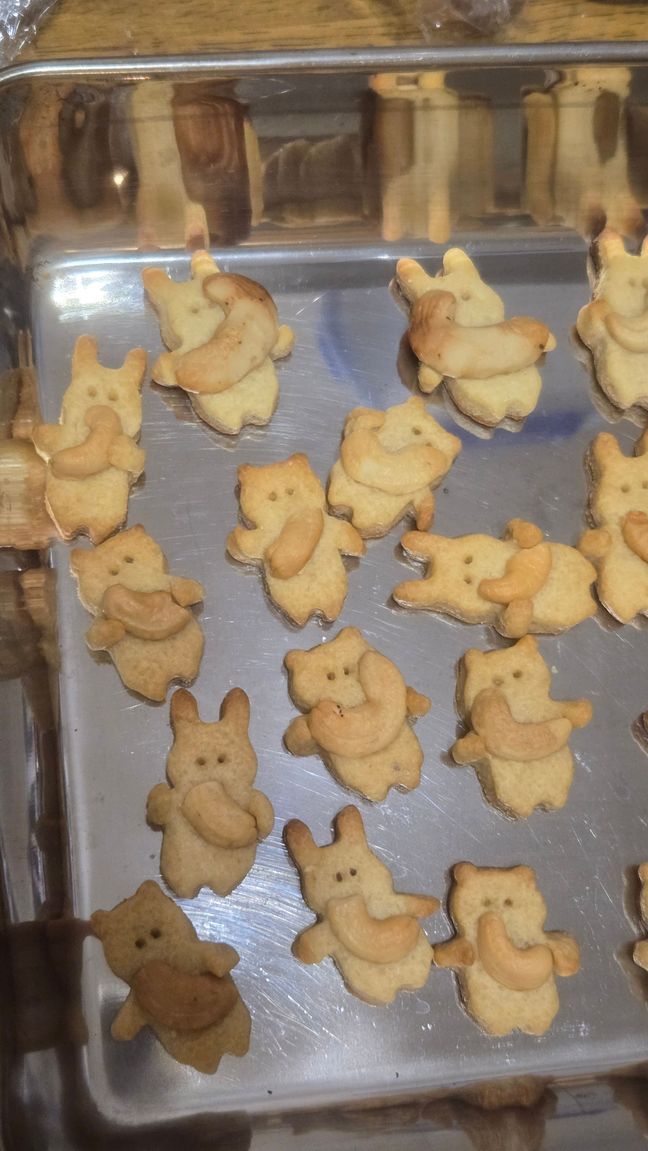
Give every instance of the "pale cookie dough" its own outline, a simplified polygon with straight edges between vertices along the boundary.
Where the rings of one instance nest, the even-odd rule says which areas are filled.
[[[399,991],[419,989],[427,982],[433,951],[418,921],[433,914],[440,905],[435,897],[395,893],[391,873],[368,846],[361,814],[354,806],[348,806],[339,812],[334,821],[335,837],[331,845],[318,848],[307,826],[297,820],[291,820],[285,827],[285,843],[300,873],[304,901],[317,914],[317,922],[298,936],[293,945],[293,953],[302,963],[315,964],[329,956],[333,959],[350,991],[365,1001],[378,1005],[390,1003]]]
[[[449,942],[436,945],[434,958],[437,965],[456,969],[465,1007],[480,1026],[492,1035],[505,1035],[517,1029],[532,1035],[542,1035],[550,1026],[559,1008],[555,976],[575,975],[580,967],[579,947],[570,935],[544,931],[547,909],[532,869],[523,865],[508,869],[477,867],[470,863],[459,863],[453,869],[454,882],[449,899],[449,910],[457,935]]]
[[[345,628],[335,638],[308,651],[294,650],[287,653],[285,663],[289,676],[289,692],[295,703],[305,714],[292,721],[284,737],[288,751],[299,756],[319,754],[333,775],[343,784],[373,801],[382,801],[392,786],[408,790],[419,786],[423,752],[408,720],[427,714],[430,701],[406,685],[398,668],[389,660],[371,647],[357,628]]]
[[[89,336],[81,336],[76,343],[72,359],[71,382],[64,395],[58,425],[42,424],[33,429],[32,438],[37,452],[47,463],[45,491],[46,507],[60,534],[67,540],[85,532],[96,545],[117,530],[126,521],[130,488],[144,470],[145,452],[137,446],[141,425],[141,387],[146,365],[146,353],[140,348],[129,351],[121,368],[113,369],[102,366],[97,359],[97,342]]]
[[[239,960],[237,952],[228,945],[199,940],[192,923],[178,906],[151,880],[142,884],[134,895],[118,904],[110,911],[95,911],[90,918],[92,932],[102,943],[106,960],[113,973],[130,985],[130,993],[112,1022],[111,1033],[115,1040],[133,1040],[146,1025],[151,1028],[162,1045],[175,1060],[208,1074],[215,1073],[224,1054],[243,1056],[248,1052],[251,1026],[250,1016],[229,973]]]
[[[648,932],[648,863],[644,863],[638,868],[639,879],[641,884],[640,905],[640,911],[642,923]],[[648,972],[648,938],[636,943],[633,950],[633,954],[634,962]]]
[[[337,514],[348,515],[364,539],[384,536],[404,516],[413,514],[418,530],[426,530],[432,525],[435,504],[433,490],[447,473],[461,449],[461,440],[445,431],[427,411],[425,401],[420,397],[412,397],[402,404],[391,407],[385,411],[363,408],[354,409],[346,416],[339,458],[333,466],[328,485],[328,502]]]
[[[597,381],[612,403],[623,410],[635,406],[648,407],[648,239],[644,240],[640,254],[634,255],[626,252],[623,240],[616,232],[606,229],[598,238],[594,247],[597,266],[593,289],[593,300],[580,310],[576,324],[578,335],[591,352]]]
[[[164,700],[170,681],[192,681],[198,673],[204,645],[203,632],[188,607],[201,602],[204,594],[202,585],[194,580],[169,575],[163,551],[140,524],[90,550],[73,549],[70,559],[71,572],[78,579],[78,591],[81,602],[97,618],[86,634],[86,641],[91,651],[105,651],[109,653],[125,686],[151,700]]]
[[[597,576],[594,568],[574,547],[545,541],[542,532],[534,525],[515,519],[508,523],[503,541],[481,534],[452,538],[419,532],[406,533],[400,544],[409,558],[426,562],[428,568],[425,578],[400,583],[393,591],[393,600],[406,607],[439,611],[470,623],[492,624],[503,636],[518,638],[530,632],[554,634],[573,627],[597,611],[589,588]]]
[[[340,614],[347,592],[347,573],[341,555],[360,556],[364,554],[365,546],[360,535],[352,525],[329,515],[321,482],[312,470],[306,455],[296,454],[283,461],[262,466],[242,465],[238,468],[241,513],[250,528],[239,525],[229,534],[227,551],[236,561],[261,567],[270,598],[296,624],[303,626],[312,615],[318,614],[331,622]]]
[[[578,547],[594,564],[598,571],[597,590],[599,598],[606,609],[622,623],[631,622],[638,614],[648,614],[648,432],[644,431],[636,444],[634,457],[625,456],[616,438],[610,433],[599,433],[590,447],[588,462],[592,483],[590,495],[590,514],[596,527],[583,533]]]
[[[279,386],[272,361],[290,354],[294,340],[292,330],[278,323],[276,307],[269,293],[258,283],[238,274],[222,273],[208,252],[200,251],[192,255],[190,280],[180,283],[172,280],[161,268],[148,268],[141,272],[145,290],[158,315],[162,338],[169,351],[158,357],[151,373],[155,382],[166,387],[180,387],[186,392],[196,413],[209,425],[226,434],[237,434],[245,424],[264,425],[270,421],[278,402]]]
[[[152,826],[164,829],[160,865],[163,878],[180,898],[195,898],[202,887],[206,885],[219,895],[226,896],[245,878],[255,861],[257,844],[271,833],[274,821],[273,808],[266,796],[252,787],[256,775],[257,759],[248,734],[250,711],[248,696],[239,688],[234,688],[224,697],[218,723],[201,722],[195,698],[187,690],[176,691],[171,700],[171,718],[174,740],[167,762],[169,785],[160,782],[148,795],[147,820]]]
[[[504,305],[499,296],[483,282],[474,264],[461,249],[451,248],[443,256],[443,270],[434,277],[429,276],[415,260],[405,259],[398,260],[393,286],[407,305],[409,312],[408,338],[412,349],[420,364],[418,380],[422,392],[431,393],[444,379],[450,397],[459,410],[480,424],[491,427],[508,420],[520,421],[535,409],[541,389],[541,378],[536,364],[542,355],[556,346],[554,337],[544,323],[525,317],[504,318]]]
[[[460,665],[457,689],[457,709],[469,731],[452,746],[453,759],[459,764],[473,764],[487,799],[511,816],[529,817],[536,807],[551,810],[565,806],[573,776],[573,757],[568,745],[573,729],[582,727],[591,721],[592,709],[588,700],[556,701],[550,698],[551,673],[533,637],[527,635],[511,647],[487,652],[472,650],[466,652]]]

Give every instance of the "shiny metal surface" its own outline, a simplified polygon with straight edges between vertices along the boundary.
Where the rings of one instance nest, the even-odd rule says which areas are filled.
[[[242,955],[236,980],[253,1016],[253,1044],[245,1060],[225,1059],[215,1079],[175,1065],[146,1031],[130,1044],[115,1044],[108,1030],[125,988],[107,969],[99,944],[71,928],[64,966],[88,1033],[28,1043],[8,1061],[12,1120],[42,1147],[101,1146],[109,1137],[124,1146],[163,1147],[182,1137],[208,1142],[216,1125],[226,1146],[279,1147],[291,1132],[299,1146],[348,1147],[351,1139],[402,1148],[470,1146],[471,1121],[448,1104],[419,1103],[387,1117],[347,1111],[512,1076],[585,1077],[648,1062],[648,1015],[626,958],[637,927],[626,913],[626,875],[647,855],[648,761],[632,727],[647,705],[645,628],[619,628],[602,613],[561,638],[542,640],[558,697],[589,696],[595,721],[572,740],[578,765],[566,809],[512,823],[486,805],[473,771],[449,766],[448,750],[456,735],[455,664],[467,647],[500,643],[490,631],[394,608],[389,592],[410,570],[398,554],[399,528],[350,568],[348,600],[335,626],[293,629],[267,604],[258,577],[225,558],[225,538],[237,518],[236,468],[305,450],[323,481],[336,456],[344,415],[354,405],[385,406],[406,398],[412,367],[400,344],[405,322],[386,289],[398,255],[437,261],[447,240],[465,244],[511,312],[537,315],[552,326],[559,343],[543,369],[544,389],[537,409],[517,434],[502,428],[488,439],[460,427],[464,450],[438,495],[435,531],[453,534],[483,529],[497,535],[513,515],[534,520],[554,539],[573,544],[584,524],[586,446],[611,417],[578,360],[570,329],[587,295],[586,243],[575,231],[593,226],[591,216],[552,186],[552,219],[537,224],[527,207],[529,175],[522,161],[522,90],[556,81],[539,70],[486,74],[475,70],[436,78],[437,86],[460,94],[449,117],[411,83],[412,57],[395,114],[366,77],[244,76],[226,87],[159,80],[153,117],[143,120],[135,84],[102,83],[94,92],[92,116],[76,118],[87,146],[62,153],[61,115],[81,102],[73,75],[5,89],[3,190],[8,249],[4,272],[16,296],[5,338],[11,363],[13,331],[30,331],[43,418],[56,420],[76,337],[95,334],[105,363],[116,364],[130,346],[160,349],[159,329],[142,296],[140,269],[154,263],[186,277],[188,226],[204,221],[221,265],[263,279],[298,340],[292,358],[279,368],[281,400],[271,425],[228,440],[199,423],[182,396],[145,385],[142,442],[148,452],[145,478],[131,497],[129,523],[142,522],[164,548],[172,570],[204,582],[205,657],[194,691],[204,716],[215,717],[223,693],[238,683],[252,698],[251,734],[259,759],[258,784],[273,800],[278,821],[244,884],[224,901],[207,892],[183,905],[202,936],[232,943]],[[420,789],[362,808],[370,841],[406,890],[446,894],[449,867],[462,858],[489,865],[532,864],[548,902],[548,927],[572,932],[582,945],[583,972],[560,985],[561,1013],[544,1037],[484,1037],[462,1011],[450,972],[433,969],[426,987],[381,1010],[350,997],[330,962],[309,969],[292,958],[289,945],[310,918],[280,837],[284,821],[298,815],[325,842],[333,815],[349,798],[317,759],[295,760],[282,748],[282,733],[293,715],[281,662],[287,649],[321,642],[347,624],[359,626],[434,703],[417,728],[426,756]],[[167,707],[147,704],[125,691],[113,667],[91,657],[82,638],[89,624],[68,571],[68,545],[53,547],[60,644],[60,767],[67,908],[78,921],[130,894],[145,878],[157,878],[160,837],[145,824],[145,795],[162,777],[170,741]],[[589,1100],[567,1092],[518,1119],[522,1146],[634,1146],[642,1080],[633,1096],[602,1088]],[[43,770],[28,755],[30,725],[16,726],[19,694],[12,677],[2,755],[11,764],[17,816],[3,833],[5,914],[12,927],[39,917],[45,897],[34,899],[43,856],[38,840],[27,858],[19,808]],[[627,177],[639,211],[647,184],[641,141],[644,78],[636,74],[611,134],[629,152]],[[270,162],[287,144],[334,140],[324,179],[269,183]],[[218,114],[248,140],[245,154],[235,152],[240,193],[225,214],[218,193],[233,172],[218,162]],[[390,150],[413,120],[432,147],[420,157],[413,145],[398,165]],[[442,138],[457,149],[441,193],[427,200]],[[466,152],[478,114],[487,144],[470,169]],[[177,155],[141,149],[147,133],[171,146],[175,134]],[[447,938],[449,923],[441,913],[428,923],[431,941]],[[614,427],[627,451],[639,432],[631,420]],[[457,430],[452,413],[435,400],[432,411],[448,429]],[[193,136],[177,129],[183,107],[191,110]],[[8,811],[8,776],[2,783],[0,812]],[[257,137],[260,168],[249,145],[250,125]],[[506,1127],[490,1126],[505,1148]]]

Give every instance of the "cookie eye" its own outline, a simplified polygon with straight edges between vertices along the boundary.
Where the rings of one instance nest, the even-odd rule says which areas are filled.
[[[507,907],[512,907],[513,905],[513,900],[510,898],[506,898],[504,901],[504,906]]]
[[[490,898],[487,898],[483,900],[482,906],[485,908],[489,908],[492,906],[493,902]]]
[[[347,666],[345,666],[343,670],[345,676],[348,676],[351,672],[351,668]]]
[[[203,756],[198,756],[195,761],[196,766],[203,767],[206,765],[207,761],[205,757]]]
[[[130,555],[124,555],[123,559],[125,563],[130,564],[134,563],[134,557]]]
[[[465,576],[463,582],[468,585],[471,585],[473,581],[472,582],[472,577],[468,576]]]
[[[473,556],[472,555],[468,555],[466,556],[465,556],[463,561],[465,565],[468,565],[472,564],[473,560]]]
[[[88,397],[93,398],[97,396],[97,388],[92,386],[87,388],[87,393]]]
[[[144,938],[140,937],[135,940],[135,945],[137,949],[143,949],[146,945],[146,941]]]
[[[411,429],[413,434],[418,436],[422,434],[422,430],[419,426],[415,426]]]
[[[199,314],[200,310],[201,310],[200,306],[196,305],[190,308],[190,310],[191,314],[195,315]]]
[[[285,489],[286,496],[290,496],[294,495],[294,488],[290,487]]]
[[[329,681],[333,681],[337,678],[335,672],[329,671],[327,674],[327,678]]]
[[[471,295],[470,291],[466,290],[465,290],[461,292],[461,299],[465,301],[466,301],[471,299]]]
[[[108,400],[112,403],[116,403],[118,399],[118,395],[113,389],[108,394]]]
[[[268,497],[270,501],[274,502],[275,501],[276,501],[278,497],[276,492],[272,491],[273,492],[270,492]]]
[[[217,760],[218,764],[224,764],[227,760],[227,759],[226,755],[221,753],[222,754],[218,755]]]
[[[642,489],[648,489],[648,481],[644,480],[643,482],[642,480]]]
[[[153,928],[150,932],[151,938],[156,939],[156,940],[160,938],[162,934],[161,930],[158,928]]]
[[[644,278],[642,281],[642,285],[644,288],[648,288],[648,278]]]
[[[622,484],[620,489],[622,493],[627,494],[630,490],[630,485],[626,483]]]
[[[349,872],[350,876],[355,877],[357,874],[357,869],[355,868],[351,868]]]
[[[628,281],[629,286],[633,288],[637,286],[637,282],[635,278],[631,277]]]
[[[120,568],[119,570],[119,566],[114,566],[109,569],[109,573],[111,576],[115,576],[119,574]]]
[[[518,669],[513,672],[513,678],[518,679],[522,678],[522,674],[523,674],[521,670]]]
[[[497,676],[493,678],[492,682],[494,686],[499,687],[503,685],[504,681],[503,677]]]
[[[336,879],[339,883],[343,881],[343,875],[339,870],[336,874]]]

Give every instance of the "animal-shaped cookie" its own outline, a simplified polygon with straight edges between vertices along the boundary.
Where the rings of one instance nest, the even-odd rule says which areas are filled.
[[[579,549],[595,564],[598,573],[597,590],[599,598],[607,610],[622,623],[629,623],[639,614],[648,614],[648,431],[644,431],[635,446],[635,457],[624,455],[617,438],[608,432],[599,433],[591,445],[588,456],[588,463],[592,484],[590,495],[590,513],[596,528],[586,531],[579,542]]]
[[[352,523],[364,538],[384,536],[404,515],[413,514],[418,530],[427,530],[432,524],[435,504],[433,490],[448,471],[461,449],[461,440],[443,429],[427,411],[425,401],[420,397],[413,397],[384,411],[364,408],[353,409],[346,417],[339,458],[333,466],[328,485],[328,502],[336,513],[350,516]]]
[[[145,881],[134,894],[108,911],[94,911],[90,920],[93,933],[102,943],[106,960],[113,973],[130,985],[130,993],[112,1022],[111,1033],[116,1040],[133,1040],[146,1025],[151,1028],[163,1046],[174,1059],[209,1075],[216,1071],[224,1054],[242,1056],[248,1051],[251,1026],[250,1016],[229,973],[238,962],[239,956],[231,946],[200,940],[191,922],[179,907],[153,881]]]
[[[425,715],[429,709],[429,700],[407,686],[395,664],[370,646],[357,628],[345,628],[331,641],[320,644],[308,651],[294,650],[287,653],[285,663],[289,676],[289,691],[293,700],[305,714],[292,721],[284,737],[291,754],[302,756],[318,754],[339,781],[373,801],[382,801],[392,786],[410,790],[419,784],[424,753],[410,725],[409,719]]]
[[[480,424],[493,427],[506,419],[521,421],[535,408],[541,389],[541,378],[536,364],[544,353],[555,348],[555,339],[544,323],[525,317],[504,318],[504,304],[496,293],[483,282],[476,267],[463,250],[451,248],[443,256],[443,270],[435,277],[429,276],[415,260],[399,259],[393,286],[409,310],[408,340],[420,364],[418,380],[421,391],[432,392],[444,379],[450,397],[458,409]]]
[[[580,967],[579,949],[575,940],[565,933],[544,931],[547,909],[532,868],[522,866],[506,869],[477,867],[470,863],[460,863],[453,868],[453,884],[449,898],[449,912],[458,934],[450,942],[435,945],[434,961],[438,966],[454,968],[457,973],[463,1001],[468,1012],[491,1035],[504,1035],[516,1029],[534,1035],[543,1034],[550,1026],[559,1008],[555,976],[575,975]]]
[[[300,453],[279,462],[262,466],[242,465],[238,468],[241,513],[245,520],[254,527],[236,526],[228,537],[227,550],[236,561],[261,567],[269,595],[276,605],[300,627],[313,615],[318,613],[331,622],[340,614],[347,592],[347,574],[341,555],[362,556],[365,549],[361,536],[352,525],[328,514],[324,491],[306,456]]]
[[[534,525],[517,519],[509,521],[503,541],[481,534],[450,538],[419,532],[409,532],[401,539],[401,546],[408,557],[428,564],[426,578],[401,583],[393,591],[394,600],[405,607],[436,610],[470,623],[492,624],[504,637],[519,638],[529,632],[553,634],[571,628],[594,613],[597,609],[589,588],[596,578],[595,569],[576,548],[544,540],[542,532]]]
[[[648,930],[648,863],[644,863],[638,868],[638,873],[641,886],[640,901],[640,913],[643,926]],[[648,938],[636,943],[633,950],[633,954],[634,962],[648,972]]]
[[[168,785],[160,782],[148,795],[147,817],[149,824],[164,829],[160,864],[163,877],[175,893],[182,898],[195,898],[204,884],[220,895],[225,897],[242,881],[254,864],[257,844],[271,832],[274,821],[272,805],[263,793],[252,788],[258,764],[248,733],[250,710],[248,696],[239,688],[234,688],[224,697],[218,723],[201,722],[195,698],[186,690],[175,691],[170,709],[174,740],[167,762]]]
[[[474,764],[487,799],[513,816],[526,817],[536,808],[557,809],[566,803],[573,776],[573,758],[568,744],[573,730],[584,726],[591,720],[592,708],[588,700],[556,701],[550,698],[551,672],[538,650],[537,640],[527,635],[511,647],[487,652],[472,650],[466,652],[460,665],[457,692],[458,712],[470,730],[452,746],[453,759],[459,764]]]
[[[81,533],[88,534],[93,543],[99,543],[121,526],[126,520],[130,487],[144,470],[145,452],[137,446],[141,425],[141,387],[146,365],[146,353],[141,349],[130,350],[120,368],[113,369],[102,366],[97,359],[97,342],[89,336],[81,336],[76,343],[72,359],[71,383],[63,395],[59,425],[40,424],[31,434],[37,451],[47,463],[45,498],[48,510],[61,535],[68,540]]]
[[[142,274],[144,288],[159,317],[162,339],[169,351],[159,357],[153,367],[153,380],[166,387],[180,387],[188,394],[194,410],[207,423],[225,434],[237,434],[245,424],[266,425],[276,409],[279,391],[273,360],[287,355],[292,350],[293,334],[289,328],[279,325],[276,308],[270,294],[260,284],[240,274],[222,273],[207,251],[193,253],[191,263],[192,277],[186,282],[175,282],[161,268],[146,268]]]
[[[398,991],[418,989],[427,982],[433,951],[418,921],[436,912],[440,904],[434,897],[395,893],[391,873],[368,846],[361,814],[354,806],[347,806],[334,819],[335,839],[330,845],[318,848],[307,826],[298,820],[291,820],[285,827],[286,845],[300,873],[303,895],[306,903],[317,915],[318,921],[299,935],[293,945],[293,953],[302,963],[315,964],[331,956],[352,993],[365,1001],[376,1004],[391,1003]]]
[[[598,238],[594,247],[596,266],[592,302],[584,306],[578,314],[576,327],[581,340],[591,351],[597,381],[612,403],[623,410],[633,406],[648,407],[648,239],[644,240],[639,255],[626,253],[623,239],[616,232],[606,229]]]
[[[70,559],[71,571],[78,581],[79,598],[88,611],[97,617],[85,636],[91,651],[105,651],[109,653],[126,687],[154,701],[163,700],[171,680],[192,681],[197,674],[202,655],[204,640],[201,628],[188,607],[202,602],[204,592],[201,584],[191,579],[169,575],[164,553],[140,524],[90,550],[73,549]]]

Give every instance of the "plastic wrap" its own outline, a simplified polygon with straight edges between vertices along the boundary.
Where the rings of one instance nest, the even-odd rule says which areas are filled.
[[[53,8],[57,0],[0,0],[0,67],[9,64],[21,50],[35,35],[45,15]]]
[[[448,23],[459,20],[464,22],[484,35],[495,31],[510,21],[523,7],[525,0],[422,0],[422,13],[424,26],[430,31],[442,28]]]

